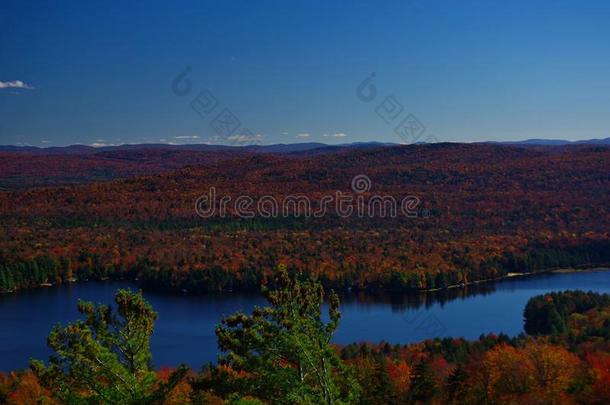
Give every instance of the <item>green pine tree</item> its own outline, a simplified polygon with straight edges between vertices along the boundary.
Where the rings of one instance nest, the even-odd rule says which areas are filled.
[[[48,345],[54,352],[47,365],[40,361],[32,360],[31,367],[43,385],[49,388],[64,402],[71,404],[140,404],[161,403],[164,397],[185,375],[186,367],[180,367],[172,375],[167,383],[159,382],[151,365],[150,340],[157,315],[141,293],[134,293],[128,290],[120,290],[115,294],[116,311],[106,305],[97,306],[89,302],[79,302],[78,308],[86,319],[64,327],[56,326],[52,331],[48,339]]]
[[[313,281],[302,281],[288,275],[285,267],[280,266],[274,281],[275,288],[263,291],[270,306],[255,309],[251,315],[237,313],[222,320],[216,331],[220,349],[226,353],[221,362],[248,374],[240,388],[240,394],[252,396],[271,403],[302,404],[350,404],[358,401],[359,386],[350,369],[343,363],[330,345],[331,338],[338,325],[340,316],[338,296],[332,293],[329,298],[329,323],[322,321],[321,310],[324,294],[321,284]]]
[[[426,360],[422,360],[414,367],[413,376],[409,397],[411,403],[431,403],[434,397],[439,390],[437,382],[430,365]]]

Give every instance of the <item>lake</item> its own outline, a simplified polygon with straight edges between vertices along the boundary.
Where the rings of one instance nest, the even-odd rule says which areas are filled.
[[[513,279],[435,293],[390,295],[353,293],[342,296],[342,318],[334,342],[341,343],[366,341],[377,342],[383,340],[393,343],[410,343],[433,337],[451,336],[475,339],[482,333],[504,333],[515,335],[523,331],[522,311],[528,299],[532,296],[554,290],[577,289],[610,293],[610,271],[594,270],[571,273],[552,273]],[[134,287],[130,282],[87,282],[21,292],[13,294],[0,295],[0,370],[8,371],[27,367],[30,357],[46,360],[50,352],[46,347],[46,338],[54,324],[71,322],[79,317],[75,304],[79,298],[95,302],[110,303],[117,288]],[[203,364],[217,359],[217,348],[214,328],[223,316],[240,310],[249,311],[256,305],[262,305],[266,302],[259,295],[234,293],[208,296],[173,295],[144,292],[145,296],[151,303],[159,315],[152,341],[154,366],[174,366],[182,362],[198,370]]]

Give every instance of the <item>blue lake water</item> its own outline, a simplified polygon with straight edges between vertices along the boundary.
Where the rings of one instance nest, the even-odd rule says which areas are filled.
[[[350,294],[342,297],[342,319],[334,340],[339,343],[367,341],[376,342],[383,340],[393,343],[410,343],[437,336],[450,336],[476,339],[482,333],[504,333],[515,335],[523,331],[522,311],[528,299],[535,295],[555,290],[578,289],[610,293],[610,272],[598,270],[574,273],[546,274],[436,293],[391,295],[387,294]],[[14,294],[0,295],[0,370],[12,370],[27,367],[30,358],[47,359],[49,351],[46,347],[46,337],[54,324],[71,322],[80,317],[75,307],[79,298],[95,302],[110,303],[117,288],[134,287],[130,282],[89,282],[21,292]],[[264,299],[257,295],[236,293],[204,296],[173,295],[144,292],[145,296],[151,303],[159,315],[152,341],[154,366],[176,365],[183,362],[197,370],[206,362],[216,361],[217,349],[214,329],[222,317],[239,310],[250,311],[254,305],[264,305]]]

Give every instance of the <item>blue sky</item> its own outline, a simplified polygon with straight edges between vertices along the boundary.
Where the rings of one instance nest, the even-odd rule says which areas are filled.
[[[0,144],[63,145],[159,142],[188,143],[222,143],[241,137],[269,143],[316,142],[337,143],[367,141],[402,142],[395,130],[406,116],[416,117],[424,136],[446,141],[516,140],[530,138],[588,139],[610,136],[610,3],[573,1],[406,1],[396,2],[270,1],[115,2],[37,2],[4,0],[0,5]],[[357,96],[357,87],[374,71],[375,98],[367,102]],[[189,67],[190,92],[178,95],[171,83]],[[220,130],[212,123],[227,108],[240,123]],[[196,97],[208,99],[210,111],[200,115],[190,105]]]

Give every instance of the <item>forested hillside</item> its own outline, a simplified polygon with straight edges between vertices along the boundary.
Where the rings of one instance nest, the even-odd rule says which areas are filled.
[[[109,152],[103,158],[145,171],[163,161],[164,168],[153,175],[118,179],[74,185],[34,186],[0,191],[0,288],[4,291],[78,279],[133,278],[150,288],[196,292],[259,288],[269,269],[280,263],[318,277],[325,286],[340,289],[433,289],[504,276],[509,273],[536,271],[564,267],[586,267],[610,263],[610,148],[599,146],[528,147],[463,144],[433,144],[342,149],[321,154],[221,153],[213,160],[196,152],[131,151]],[[390,196],[396,200],[411,197],[408,215],[360,215],[356,208],[351,215],[340,215],[333,209],[318,217],[294,205],[274,215],[239,216],[236,206],[229,204],[220,216],[220,197],[248,196],[255,202],[268,197],[282,202],[288,197],[307,197],[314,211],[322,207],[324,198],[339,192],[355,201],[369,202],[377,196]],[[196,213],[197,198],[208,195],[214,187],[216,214],[203,218]],[[71,161],[49,156],[38,162],[49,174]],[[352,180],[360,175],[370,180],[365,190],[352,189]],[[1,169],[0,178],[7,178],[7,169]]]

